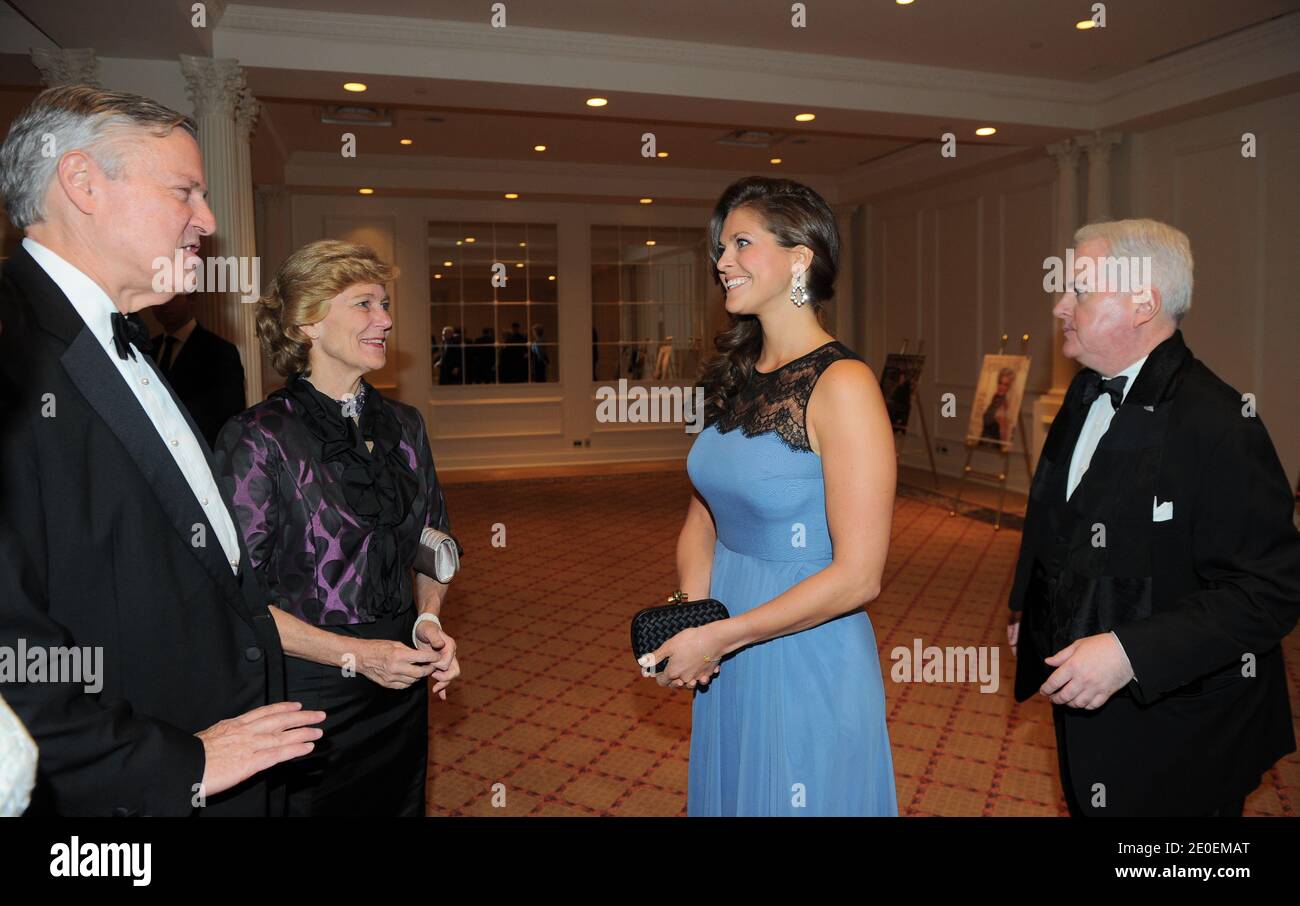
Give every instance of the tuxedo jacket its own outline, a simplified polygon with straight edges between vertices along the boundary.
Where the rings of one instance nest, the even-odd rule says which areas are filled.
[[[1293,495],[1266,430],[1239,394],[1193,357],[1178,331],[1152,351],[1101,440],[1074,494],[1066,501],[1067,472],[1088,409],[1082,402],[1083,386],[1097,374],[1085,369],[1073,381],[1045,442],[1032,484],[1010,607],[1021,614],[1015,693],[1020,702],[1035,694],[1053,670],[1043,660],[1076,639],[1114,630],[1128,657],[1136,677],[1097,710],[1055,707],[1063,782],[1085,813],[1107,815],[1205,815],[1255,788],[1263,771],[1296,748],[1280,643],[1300,617],[1300,538],[1293,524]]]
[[[215,445],[217,436],[224,422],[245,409],[244,372],[237,347],[197,323],[189,337],[175,354],[167,375],[167,380],[210,447]],[[164,349],[165,335],[159,334],[152,341],[154,359],[161,364]]]
[[[32,810],[84,815],[190,815],[205,765],[203,746],[194,734],[219,721],[283,698],[283,656],[262,586],[241,545],[241,569],[236,576],[186,479],[130,388],[65,295],[25,250],[19,250],[0,271],[0,590],[0,645],[13,647],[100,646],[103,652],[101,691],[88,693],[83,682],[4,683],[3,693],[39,746],[39,778]],[[209,796],[198,814],[265,815],[269,808],[266,784],[256,777],[225,793]]]

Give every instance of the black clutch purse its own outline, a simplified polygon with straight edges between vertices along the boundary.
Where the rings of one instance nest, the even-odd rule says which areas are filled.
[[[631,620],[631,640],[633,653],[637,660],[656,649],[671,637],[686,629],[702,626],[712,622],[729,618],[729,613],[722,603],[712,598],[650,607],[640,610]],[[656,672],[661,672],[668,662],[667,657],[654,667]],[[675,594],[669,601],[679,600]]]

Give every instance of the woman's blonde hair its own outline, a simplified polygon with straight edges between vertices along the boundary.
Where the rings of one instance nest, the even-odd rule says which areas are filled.
[[[346,241],[325,239],[312,242],[298,249],[285,260],[257,303],[256,326],[262,349],[278,373],[285,377],[298,373],[309,374],[309,351],[312,342],[301,330],[302,326],[316,323],[327,316],[329,301],[348,288],[360,284],[388,284],[397,277],[397,269],[383,261],[367,246]]]

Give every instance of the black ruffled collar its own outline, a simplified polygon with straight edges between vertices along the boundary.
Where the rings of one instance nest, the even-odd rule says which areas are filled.
[[[402,559],[398,529],[409,513],[418,491],[418,480],[400,446],[401,428],[397,418],[378,392],[362,379],[357,396],[360,414],[357,420],[343,416],[342,403],[321,392],[303,374],[295,374],[272,396],[285,398],[298,404],[304,424],[319,443],[319,460],[325,464],[342,463],[342,490],[352,514],[371,528],[367,571],[362,606],[372,615],[401,612],[409,603]],[[373,443],[373,450],[367,448],[366,441]]]

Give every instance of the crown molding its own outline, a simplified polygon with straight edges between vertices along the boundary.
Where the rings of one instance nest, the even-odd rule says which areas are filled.
[[[1295,73],[1300,72],[1300,11],[1146,65],[1097,84],[1094,129],[1103,129],[1166,109]],[[1171,100],[1170,95],[1181,93],[1186,96]]]
[[[284,39],[327,39],[449,51],[571,58],[594,64],[651,64],[871,85],[876,87],[951,92],[979,97],[1055,105],[1092,102],[1096,96],[1095,86],[1061,80],[1011,76],[958,69],[789,51],[763,50],[728,45],[513,26],[499,29],[483,24],[416,18],[262,8],[230,4],[220,24],[216,44],[221,55],[236,55],[241,33]]]

